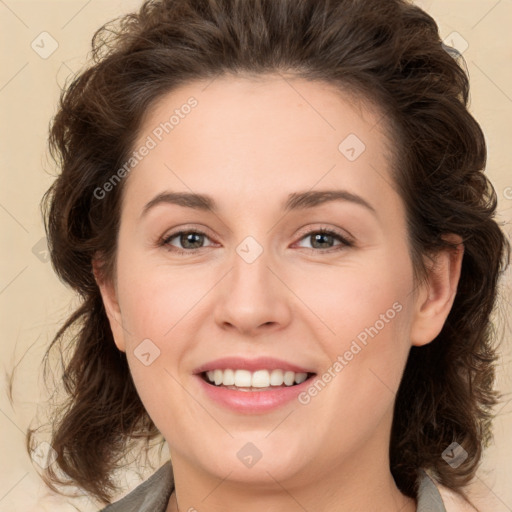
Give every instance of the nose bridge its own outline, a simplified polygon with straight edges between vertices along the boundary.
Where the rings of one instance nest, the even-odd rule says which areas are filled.
[[[274,265],[270,250],[252,236],[247,236],[236,247],[231,260],[231,270],[226,277],[221,293],[216,303],[216,321],[223,325],[229,324],[241,330],[248,332],[266,324],[282,324],[288,322],[289,312],[287,302],[286,288],[282,284],[271,269]]]
[[[233,284],[243,292],[248,294],[257,296],[264,292],[270,292],[271,284],[269,281],[271,259],[269,250],[261,245],[252,237],[247,237],[244,241],[239,244],[236,249],[236,256],[233,257]]]
[[[236,296],[241,305],[245,303],[255,306],[259,304],[259,308],[264,303],[268,304],[272,299],[273,291],[274,287],[271,279],[275,278],[269,268],[272,260],[268,246],[265,247],[252,236],[247,236],[236,248],[232,260],[233,268],[230,280],[231,296]]]

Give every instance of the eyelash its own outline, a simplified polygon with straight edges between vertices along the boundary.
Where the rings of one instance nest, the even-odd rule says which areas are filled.
[[[303,248],[301,249],[307,249],[313,252],[330,253],[337,252],[349,247],[353,247],[354,243],[345,236],[334,230],[325,228],[321,228],[307,232],[301,236],[300,241],[315,234],[330,235],[342,243],[337,246],[327,249]],[[205,232],[195,229],[182,230],[163,237],[159,240],[158,245],[166,248],[171,252],[181,255],[190,255],[207,247],[202,247],[194,249],[181,249],[170,245],[170,241],[184,234],[195,234],[205,236],[206,238],[210,238]]]

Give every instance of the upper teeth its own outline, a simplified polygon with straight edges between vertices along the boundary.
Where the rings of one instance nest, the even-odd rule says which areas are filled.
[[[252,387],[263,388],[271,386],[280,386],[284,384],[287,386],[304,382],[307,378],[307,373],[296,373],[292,371],[284,371],[279,369],[269,370],[258,370],[254,372],[240,369],[235,370],[229,369],[224,370],[216,369],[206,372],[207,377],[209,381],[218,385],[242,387]]]

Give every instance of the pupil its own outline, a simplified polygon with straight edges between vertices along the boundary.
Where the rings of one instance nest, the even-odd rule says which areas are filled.
[[[190,247],[189,245],[189,241],[193,246],[194,244],[194,237],[196,238],[195,243],[200,242],[201,242],[201,237],[203,236],[197,233],[187,233],[181,236],[181,238],[180,242],[181,242],[183,247],[194,248],[198,248],[196,247]]]
[[[318,243],[322,244],[322,237],[324,240],[323,245],[327,244],[332,241],[332,235],[331,235],[324,233],[320,233],[315,235],[314,236],[315,242],[320,242]],[[325,238],[329,239],[328,240],[326,243]]]

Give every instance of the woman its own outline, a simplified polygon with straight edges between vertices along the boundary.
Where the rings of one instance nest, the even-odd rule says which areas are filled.
[[[77,484],[106,504],[116,491],[113,477],[135,440],[165,439],[171,459],[150,479],[106,511],[352,510],[409,511],[446,510],[434,482],[460,493],[473,476],[491,434],[495,349],[488,320],[495,303],[500,264],[507,259],[508,245],[494,218],[497,198],[485,175],[486,146],[480,127],[467,110],[468,78],[440,39],[434,19],[403,0],[336,0],[162,0],[145,2],[140,11],[98,31],[93,42],[94,65],[79,75],[64,93],[51,129],[51,147],[63,171],[46,195],[47,230],[52,260],[58,275],[81,295],[84,303],[58,332],[52,347],[64,351],[64,335],[75,326],[63,380],[69,398],[55,419],[52,443],[62,475],[49,466],[49,482]]]

